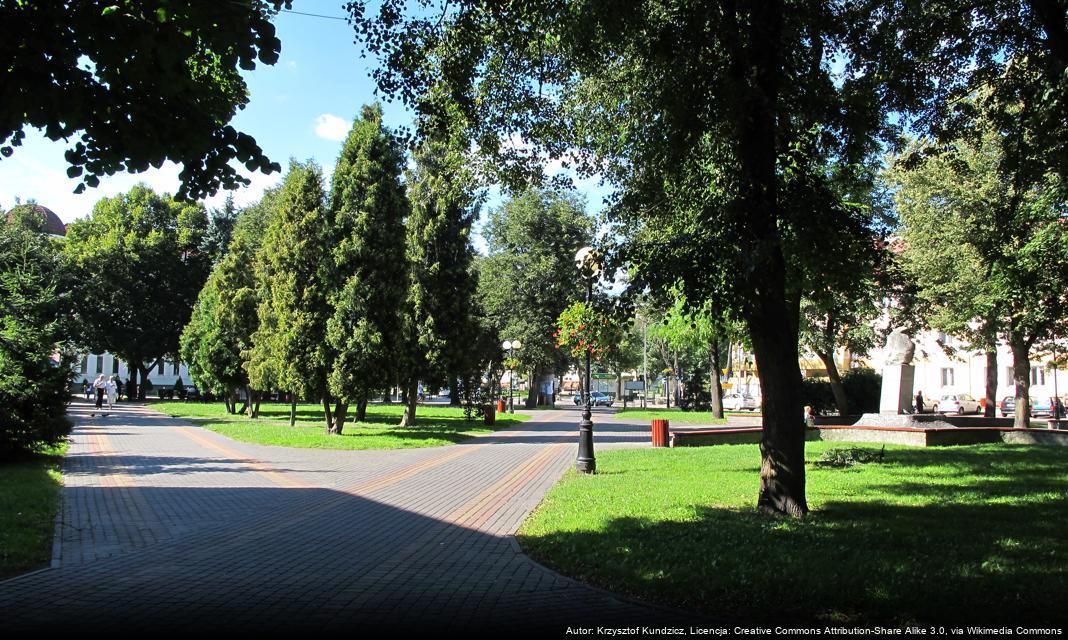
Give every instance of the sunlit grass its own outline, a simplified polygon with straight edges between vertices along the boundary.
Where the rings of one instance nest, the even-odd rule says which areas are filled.
[[[50,562],[56,514],[60,506],[62,483],[62,459],[68,445],[64,444],[40,454],[0,462],[0,578],[45,566]]]
[[[403,412],[403,405],[368,405],[366,418],[363,422],[346,421],[342,435],[326,435],[323,407],[309,404],[298,405],[296,426],[289,426],[290,405],[282,403],[268,403],[261,405],[259,419],[252,420],[242,415],[228,415],[222,403],[156,402],[151,407],[172,416],[190,419],[201,426],[236,440],[258,444],[306,448],[343,449],[391,449],[433,447],[456,443],[528,420],[530,416],[518,414],[508,415],[497,414],[495,426],[485,425],[481,418],[467,421],[462,408],[421,404],[417,412],[417,425],[403,429],[397,425]]]
[[[980,446],[919,449],[886,446],[886,461],[847,468],[825,468],[812,465],[821,453],[844,443],[808,443],[807,494],[812,513],[802,521],[758,515],[754,507],[758,489],[760,456],[757,446],[742,445],[662,450],[618,450],[599,453],[597,476],[567,475],[519,532],[523,547],[535,558],[564,573],[619,592],[728,619],[785,623],[791,621],[903,624],[1064,624],[1063,599],[1068,590],[1068,450],[1057,447]],[[877,451],[882,445],[856,445]]]

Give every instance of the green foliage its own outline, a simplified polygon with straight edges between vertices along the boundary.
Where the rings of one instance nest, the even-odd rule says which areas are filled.
[[[324,361],[329,377],[329,391],[340,398],[353,401],[366,400],[372,392],[390,386],[400,352],[401,311],[407,280],[404,220],[410,210],[401,177],[404,161],[399,142],[383,125],[380,105],[365,106],[344,144],[333,176],[330,200],[333,244],[330,259],[331,298],[335,301],[324,338],[333,355]]]
[[[70,223],[64,249],[75,270],[75,299],[80,327],[80,343],[92,352],[110,351],[140,370],[143,377],[156,359],[178,355],[181,331],[188,322],[197,297],[210,271],[210,257],[199,250],[207,224],[207,214],[202,206],[179,202],[166,195],[158,195],[145,185],[137,185],[127,193],[99,200],[90,217]]]
[[[242,211],[235,222],[234,231],[226,252],[214,268],[199,295],[190,320],[183,331],[180,352],[182,360],[188,364],[191,376],[199,389],[223,396],[236,388],[249,386],[249,378],[244,366],[247,353],[252,349],[252,336],[259,324],[258,311],[262,291],[256,279],[255,262],[266,227],[274,211],[277,190],[269,190],[259,203]]]
[[[484,232],[488,246],[488,255],[479,262],[479,297],[483,303],[488,320],[502,339],[520,340],[523,348],[515,354],[528,369],[555,372],[566,369],[569,359],[556,348],[553,334],[557,318],[573,302],[584,297],[584,285],[574,261],[577,249],[589,244],[592,238],[593,222],[586,214],[582,204],[575,196],[532,189],[516,196],[491,213]]]
[[[424,119],[422,127],[437,127],[414,153],[415,166],[407,180],[411,212],[406,222],[407,240],[407,255],[410,271],[404,330],[408,364],[407,378],[433,385],[454,385],[459,378],[481,374],[486,364],[479,351],[472,348],[481,329],[477,319],[479,313],[476,299],[477,275],[473,270],[474,251],[471,241],[471,229],[479,211],[475,177],[469,168],[467,146],[462,136],[449,130],[456,126],[447,121],[436,123]]]
[[[50,140],[78,140],[66,153],[69,177],[85,176],[77,191],[97,186],[100,177],[122,171],[141,172],[170,160],[182,165],[180,197],[199,198],[215,192],[220,186],[229,189],[248,183],[229,163],[234,159],[251,171],[280,171],[280,166],[267,158],[253,138],[227,124],[248,101],[248,90],[239,71],[253,69],[257,62],[270,65],[277,62],[281,44],[270,21],[278,7],[291,5],[290,0],[256,0],[244,3],[172,2],[168,0],[116,0],[109,2],[6,2],[0,4],[0,66],[13,81],[0,86],[0,154],[6,157],[22,142],[25,127],[39,127]]]
[[[885,446],[878,452],[857,447],[835,448],[824,451],[815,463],[818,466],[836,468],[848,468],[860,464],[880,463],[885,461]]]
[[[68,385],[74,376],[71,369],[73,362],[69,341],[71,297],[69,291],[71,276],[57,242],[23,225],[0,223],[0,458],[21,451],[40,451],[61,442],[71,429],[65,417]]]
[[[561,313],[557,320],[556,330],[553,334],[557,346],[566,352],[573,358],[585,357],[588,352],[593,359],[600,359],[615,349],[620,341],[620,330],[610,317],[597,311],[592,305],[585,302],[574,302]]]
[[[292,161],[287,175],[273,202],[275,211],[270,217],[254,262],[259,287],[256,330],[252,335],[252,346],[245,354],[245,367],[251,386],[256,389],[282,389],[304,397],[318,398],[326,396],[326,377],[334,360],[325,340],[329,303],[332,265],[328,248],[333,238],[325,209],[325,199],[320,168],[313,163],[302,164]]]
[[[850,370],[841,377],[842,387],[845,393],[850,413],[878,412],[879,408],[881,389],[881,375],[870,369],[859,368]],[[803,405],[810,405],[817,414],[825,414],[839,409],[829,380],[821,378],[805,378],[802,383],[802,393]]]

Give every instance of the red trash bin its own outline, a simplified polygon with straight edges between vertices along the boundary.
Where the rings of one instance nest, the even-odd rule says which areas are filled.
[[[499,413],[504,413],[506,407],[506,403],[503,399],[498,399],[496,403],[497,411]]]
[[[652,438],[652,447],[669,447],[669,420],[663,419],[654,419],[651,424]]]

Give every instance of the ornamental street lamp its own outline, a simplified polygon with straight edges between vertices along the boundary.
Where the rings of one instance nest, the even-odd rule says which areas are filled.
[[[502,347],[508,351],[510,364],[514,359],[514,350],[521,349],[522,345],[519,340],[509,341],[507,340],[502,343]],[[514,414],[513,397],[513,388],[514,370],[509,366],[509,393],[508,410],[510,414]]]
[[[579,424],[579,447],[576,468],[577,472],[592,474],[596,469],[596,463],[594,455],[592,411],[591,404],[591,356],[590,349],[591,345],[587,345],[585,363],[584,405],[581,420]],[[587,306],[591,303],[593,282],[599,271],[599,267],[594,250],[589,247],[583,247],[575,254],[575,262],[587,284],[585,301]]]

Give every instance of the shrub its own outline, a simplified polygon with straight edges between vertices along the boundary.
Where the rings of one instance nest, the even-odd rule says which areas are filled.
[[[68,273],[53,240],[32,229],[17,225],[0,223],[0,455],[37,451],[58,444],[71,430],[65,415],[69,384],[73,378],[73,355],[64,343],[64,337],[69,334],[69,298],[65,295]]]
[[[859,368],[848,371],[842,378],[842,382],[852,413],[879,412],[881,390],[881,375],[872,369],[866,368]]]

